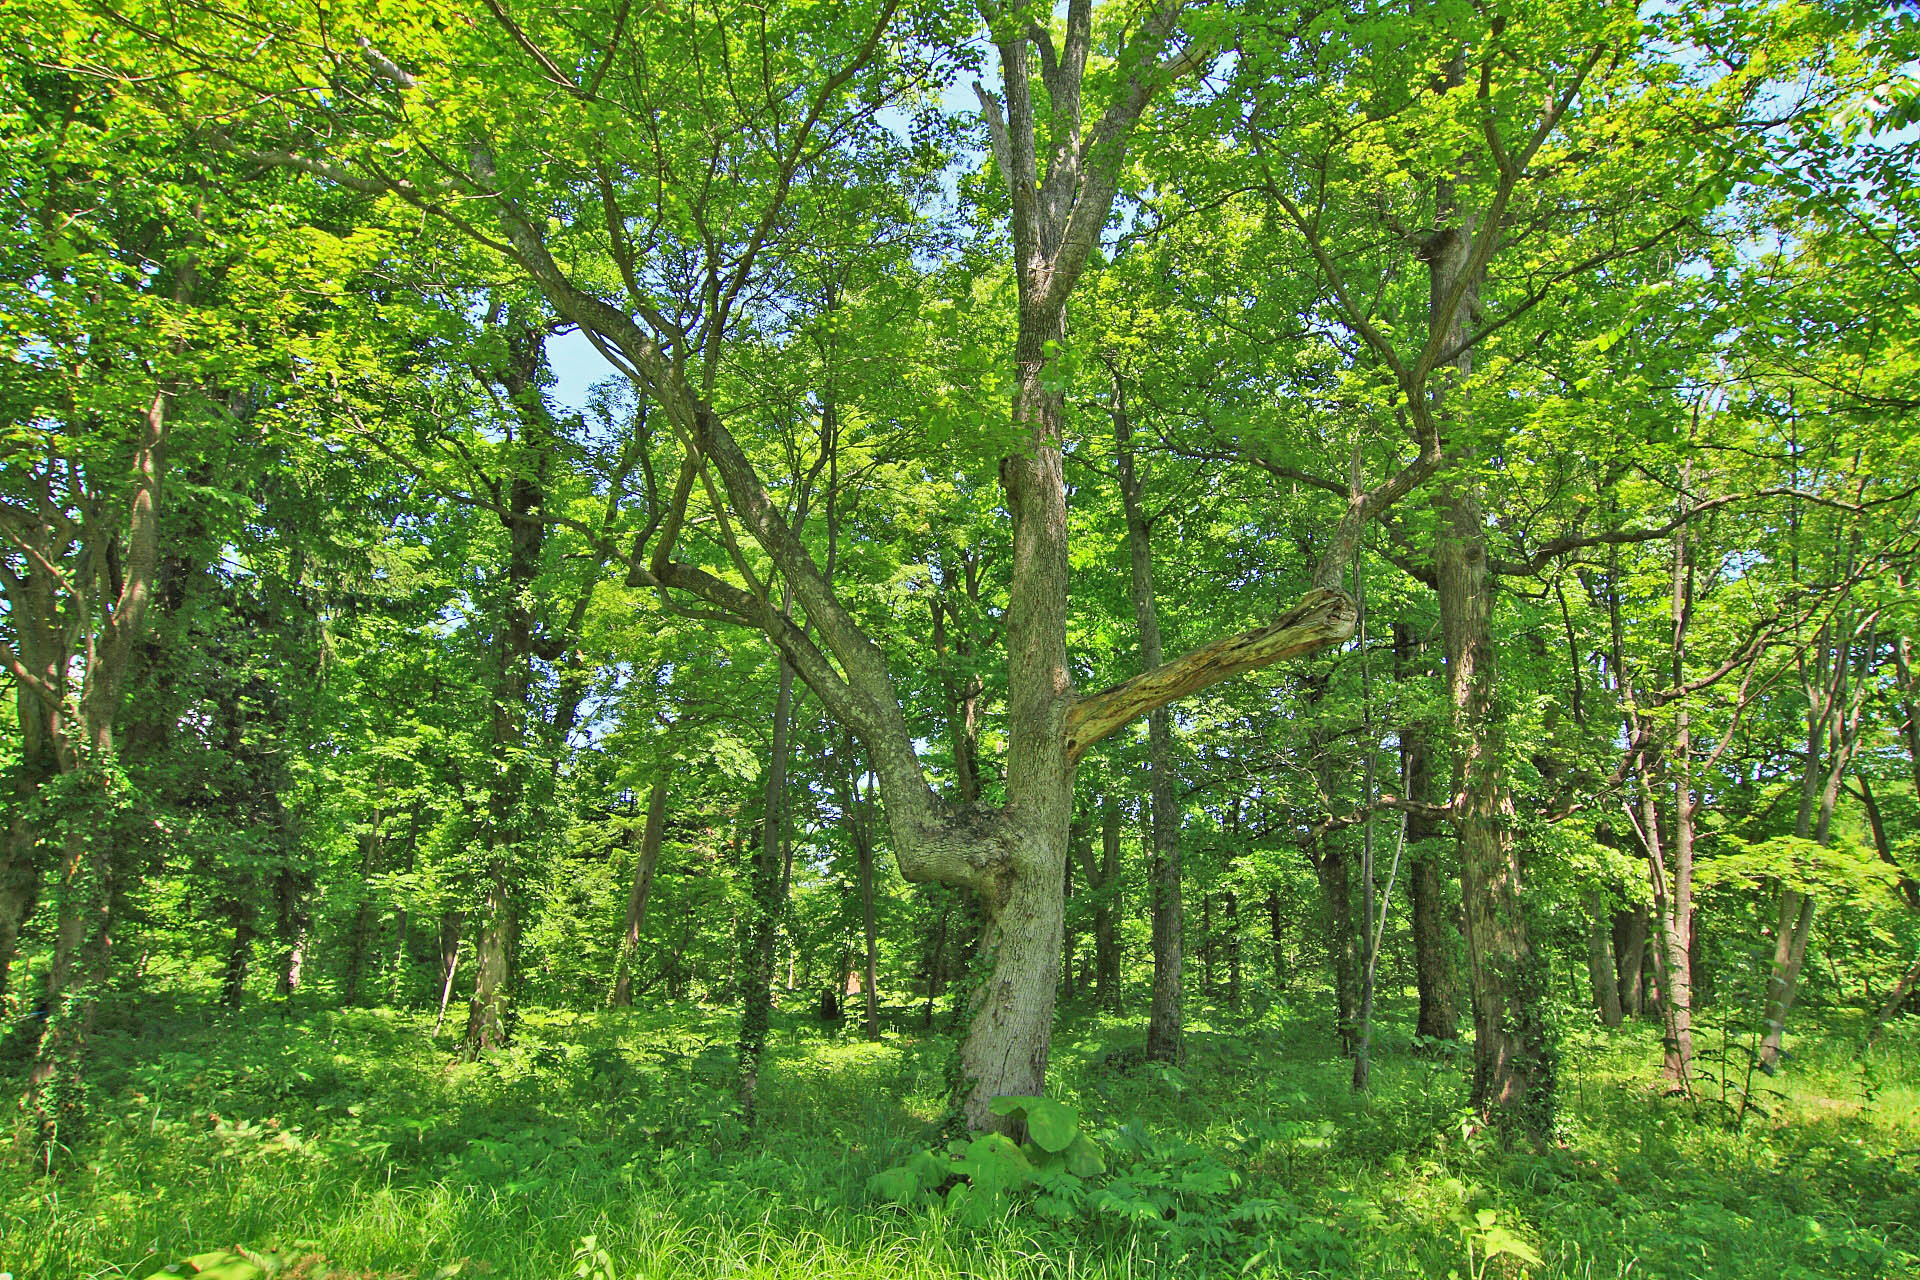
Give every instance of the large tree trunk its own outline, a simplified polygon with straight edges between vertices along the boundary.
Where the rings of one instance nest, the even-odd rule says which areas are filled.
[[[1643,905],[1637,905],[1615,913],[1612,924],[1612,951],[1616,966],[1616,986],[1624,1017],[1639,1018],[1645,1014],[1646,1004],[1644,969],[1649,931],[1648,909]]]
[[[533,598],[545,537],[546,476],[553,461],[557,432],[539,388],[545,361],[542,335],[524,323],[505,333],[506,360],[498,375],[516,412],[520,433],[511,476],[505,481],[506,509],[498,514],[508,540],[505,570],[493,585],[494,657],[489,747],[491,773],[484,838],[486,845],[486,890],[481,917],[474,986],[464,1042],[465,1056],[473,1059],[505,1042],[510,1033],[511,1008],[519,935],[519,897],[532,819],[528,811],[533,770],[529,757],[536,743],[531,732],[535,625]]]
[[[622,936],[609,1001],[610,1007],[631,1007],[634,969],[637,962],[639,941],[644,927],[647,906],[663,837],[666,806],[666,782],[662,780],[655,782],[650,790],[640,848],[634,865]]]
[[[975,887],[982,914],[981,952],[992,972],[974,998],[973,1013],[961,1057],[967,1124],[976,1130],[1017,1128],[989,1110],[995,1096],[1042,1094],[1058,983],[1074,765],[1065,728],[1073,687],[1065,648],[1068,588],[1067,525],[1063,468],[1064,398],[1041,378],[1053,345],[1065,339],[1064,297],[1055,302],[1035,295],[1044,285],[1023,269],[1015,361],[1020,374],[1013,415],[1026,437],[1026,449],[1001,461],[1000,474],[1013,524],[1013,566],[1006,619],[1008,674],[1007,814],[1013,819],[998,832],[1000,848],[987,851],[998,872]]]
[[[1608,1028],[1618,1027],[1622,1021],[1622,1012],[1617,982],[1615,961],[1612,952],[1611,919],[1601,895],[1597,891],[1588,894],[1587,959],[1591,997],[1603,1023]]]
[[[1544,961],[1532,947],[1521,889],[1521,865],[1514,833],[1514,809],[1504,764],[1505,738],[1498,700],[1497,646],[1492,627],[1494,582],[1489,569],[1486,514],[1472,450],[1461,450],[1457,461],[1437,474],[1433,502],[1437,520],[1434,562],[1446,672],[1447,705],[1454,758],[1455,817],[1469,958],[1469,988],[1476,1032],[1472,1100],[1479,1113],[1497,1128],[1543,1142],[1551,1128],[1556,1065],[1544,1013],[1548,993]],[[1430,250],[1430,315],[1445,316],[1447,298],[1456,295],[1449,337],[1455,346],[1465,344],[1479,282],[1468,277],[1471,235],[1454,226],[1436,235]],[[1452,390],[1470,373],[1470,352],[1464,350],[1454,361]]]
[[[463,1053],[471,1060],[506,1042],[512,941],[514,925],[510,870],[503,860],[495,863],[490,872],[486,897],[482,904],[482,923],[476,947],[474,985],[463,1044]]]

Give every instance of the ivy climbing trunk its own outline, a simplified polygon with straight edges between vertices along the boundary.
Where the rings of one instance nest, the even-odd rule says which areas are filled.
[[[115,863],[124,795],[113,736],[125,684],[154,594],[167,449],[177,387],[169,380],[156,389],[140,421],[126,476],[116,476],[112,488],[123,493],[130,478],[131,496],[123,523],[108,516],[106,496],[88,494],[78,539],[93,563],[119,562],[119,580],[102,571],[78,589],[92,597],[75,603],[74,616],[88,620],[81,652],[62,646],[57,684],[49,686],[31,672],[24,673],[47,710],[50,754],[66,788],[58,830],[55,945],[44,994],[47,1020],[28,1072],[16,1143],[21,1150],[51,1170],[63,1149],[70,1149],[85,1114],[82,1084],[97,1001],[109,975]],[[67,665],[78,655],[84,663],[76,718],[67,707]],[[47,563],[58,562],[54,530],[43,522],[36,529]],[[175,301],[183,304],[192,296],[193,268],[184,266],[175,285]],[[16,619],[15,627],[42,625],[52,631],[53,619]],[[8,664],[20,679],[24,671],[8,650]]]
[[[555,431],[539,387],[545,358],[542,334],[523,322],[506,332],[506,362],[499,374],[518,422],[508,477],[490,482],[496,495],[505,497],[497,515],[507,535],[506,563],[492,585],[493,657],[486,822],[484,829],[484,893],[480,915],[473,990],[463,1044],[464,1054],[472,1060],[504,1043],[509,1035],[514,962],[518,944],[520,876],[531,825],[528,812],[535,646],[534,593],[544,547],[546,486],[555,446]]]

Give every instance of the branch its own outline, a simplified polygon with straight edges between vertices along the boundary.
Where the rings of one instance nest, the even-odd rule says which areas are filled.
[[[1069,711],[1066,726],[1068,759],[1076,762],[1087,749],[1123,725],[1166,704],[1231,677],[1342,642],[1352,634],[1356,620],[1356,606],[1344,593],[1315,588],[1272,623],[1200,648],[1137,677],[1078,700]]]

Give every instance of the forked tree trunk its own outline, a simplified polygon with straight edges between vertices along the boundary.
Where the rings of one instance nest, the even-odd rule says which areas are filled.
[[[1167,56],[1180,7],[1156,9],[1128,31],[1092,121],[1083,112],[1082,79],[1094,46],[1092,0],[1069,0],[1060,42],[1040,61],[1050,120],[1041,128],[1030,61],[1035,29],[1021,22],[995,25],[1005,101],[980,90],[982,112],[1009,198],[1018,308],[1011,421],[1017,438],[998,468],[1011,520],[1011,573],[1006,610],[1006,795],[1000,808],[954,807],[934,795],[883,655],[834,591],[702,387],[693,386],[634,317],[577,285],[550,253],[541,228],[501,205],[501,228],[561,314],[615,346],[720,477],[740,527],[765,551],[808,615],[804,632],[762,599],[674,556],[674,538],[664,530],[648,561],[630,563],[631,584],[683,592],[765,631],[836,718],[862,736],[885,799],[893,850],[906,879],[939,881],[969,890],[978,902],[986,983],[975,992],[961,1062],[969,1125],[1011,1131],[1016,1125],[991,1113],[993,1097],[1042,1092],[1060,960],[1064,875],[1074,767],[1083,751],[1118,727],[1221,679],[1341,641],[1352,631],[1352,601],[1316,573],[1316,589],[1269,626],[1221,641],[1099,693],[1076,698],[1066,651],[1068,578],[1063,396],[1048,371],[1066,339],[1066,302],[1097,245],[1119,187],[1128,138],[1148,104],[1171,80],[1210,61],[1212,46],[1202,41]],[[1350,539],[1384,496],[1373,506],[1356,502],[1342,526]],[[476,151],[475,176],[493,182],[492,157]],[[881,46],[884,30],[875,30],[856,67]]]
[[[1875,684],[1866,668],[1879,660],[1872,616],[1863,625],[1863,674],[1853,679],[1853,647],[1860,636],[1845,613],[1815,634],[1812,656],[1802,656],[1802,675],[1808,706],[1808,733],[1796,835],[1824,847],[1829,844],[1841,782],[1851,766],[1858,747],[1862,712],[1868,690]],[[1766,1030],[1759,1049],[1761,1068],[1772,1074],[1783,1055],[1785,1021],[1795,1001],[1816,910],[1814,897],[1783,886],[1780,898],[1764,1015]]]
[[[637,962],[639,942],[644,928],[647,907],[662,842],[666,807],[666,782],[661,780],[655,782],[650,790],[641,843],[633,870],[622,936],[609,998],[609,1007],[631,1007],[634,969]]]
[[[1031,447],[1001,461],[1000,474],[1013,520],[1013,568],[1006,619],[1009,673],[1007,699],[1007,811],[1014,821],[996,825],[980,860],[997,870],[975,886],[982,917],[980,948],[991,974],[973,998],[972,1014],[961,1056],[967,1124],[976,1130],[1017,1128],[990,1110],[993,1097],[1042,1094],[1058,983],[1074,765],[1065,731],[1073,684],[1065,647],[1068,576],[1065,489],[1061,446],[1065,422],[1064,395],[1042,381],[1052,345],[1064,340],[1064,298],[1046,302],[1035,294],[1044,285],[1022,270],[1019,330],[1014,352],[1019,375],[1013,413]]]
[[[55,949],[45,991],[48,1019],[29,1070],[15,1145],[51,1170],[62,1147],[70,1150],[85,1114],[82,1083],[97,1000],[109,977],[114,899],[114,852],[120,842],[118,802],[111,776],[116,754],[114,732],[124,682],[152,600],[158,556],[161,495],[175,386],[167,381],[153,394],[132,461],[133,487],[122,554],[117,529],[95,524],[103,516],[89,511],[80,538],[98,564],[121,556],[119,589],[109,603],[108,574],[98,575],[97,597],[86,602],[85,613],[97,620],[79,698],[77,726],[64,703],[64,667],[56,690],[40,682],[52,732],[49,746],[60,773],[80,780],[68,797],[73,806],[60,824]],[[179,270],[174,301],[183,305],[190,299],[195,275],[189,265]],[[16,678],[36,679],[34,672],[15,669]]]

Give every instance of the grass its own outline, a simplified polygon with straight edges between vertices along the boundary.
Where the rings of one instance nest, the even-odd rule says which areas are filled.
[[[285,1280],[472,1276],[495,1280],[630,1280],[634,1277],[853,1278],[1236,1276],[1920,1277],[1920,1040],[1912,1020],[1888,1033],[1863,1070],[1852,1028],[1840,1023],[1802,1037],[1800,1055],[1736,1130],[1726,1110],[1661,1097],[1651,1084],[1659,1049],[1651,1028],[1573,1033],[1564,1047],[1561,1141],[1543,1154],[1503,1152],[1464,1124],[1462,1068],[1385,1037],[1370,1096],[1354,1098],[1320,1021],[1277,1011],[1252,1023],[1197,1024],[1185,1068],[1104,1069],[1101,1054],[1138,1037],[1135,1025],[1078,1011],[1062,1020],[1049,1080],[1115,1154],[1109,1178],[1218,1185],[1181,1196],[1175,1220],[1133,1221],[1091,1210],[1053,1222],[1025,1201],[976,1228],[933,1208],[910,1212],[875,1203],[866,1179],[934,1141],[944,1107],[948,1046],[900,1030],[873,1045],[791,1015],[778,1022],[758,1131],[742,1133],[729,1105],[731,1017],[691,1008],[613,1014],[527,1013],[514,1047],[481,1065],[456,1064],[417,1014],[335,1011],[292,1022],[265,1011],[210,1021],[200,1009],[146,1003],[105,1019],[99,1041],[97,1121],[73,1171],[55,1182],[0,1172],[0,1268],[20,1280],[149,1275],[188,1256],[236,1246],[272,1255]],[[1466,1252],[1470,1234],[1485,1244],[1490,1223],[1539,1255],[1542,1266]]]

